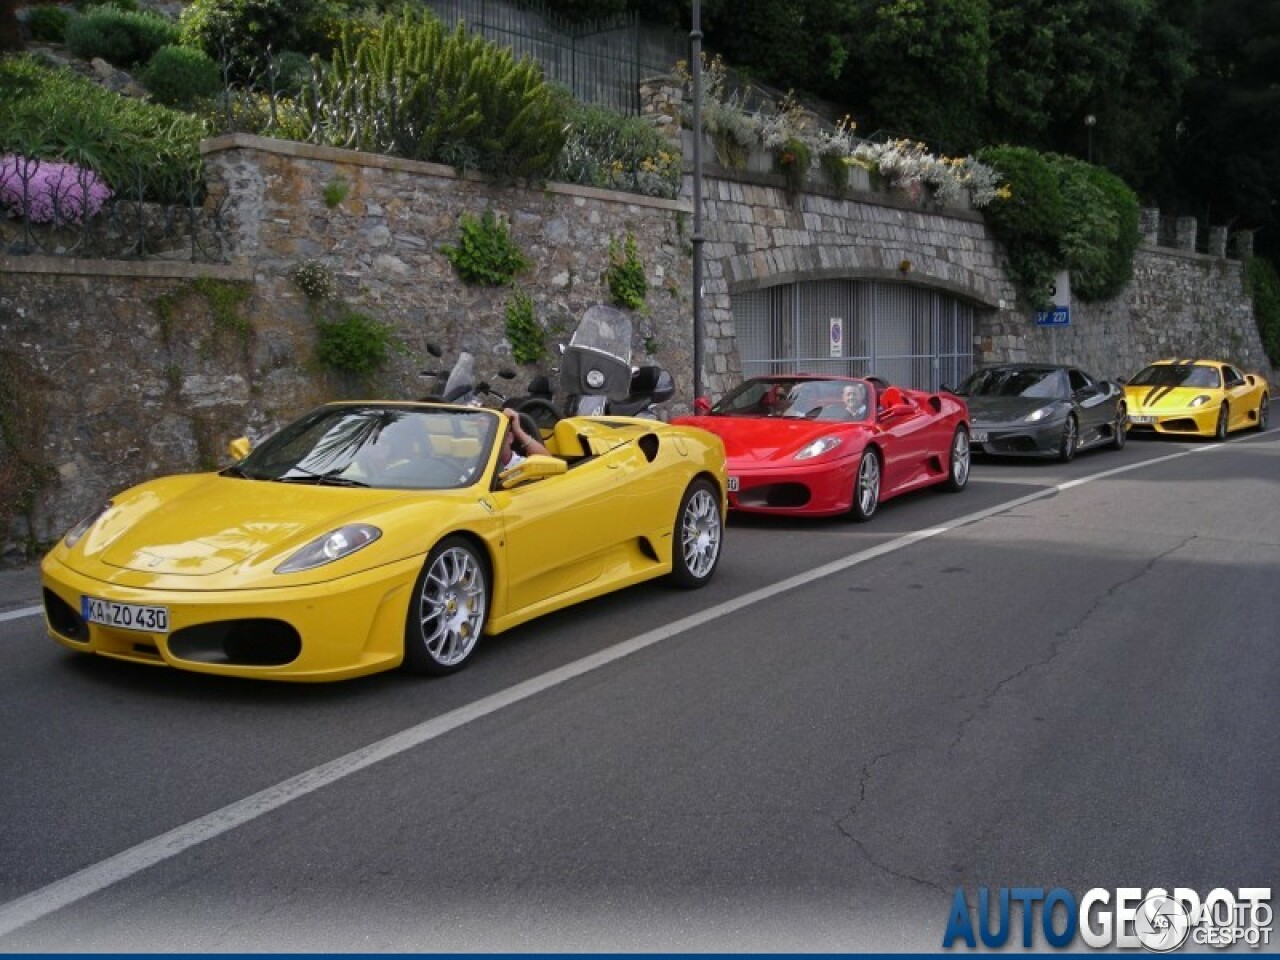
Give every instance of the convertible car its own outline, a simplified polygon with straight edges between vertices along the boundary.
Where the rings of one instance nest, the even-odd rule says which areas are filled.
[[[1229,432],[1249,428],[1266,430],[1269,417],[1269,393],[1267,380],[1261,375],[1244,373],[1231,364],[1219,361],[1167,359],[1152,363],[1126,382],[1125,389],[1131,430],[1170,434],[1210,436],[1222,441]]]
[[[727,479],[722,444],[705,432],[626,418],[567,418],[544,441],[551,455],[532,455],[503,469],[506,420],[497,410],[426,403],[334,403],[315,409],[250,451],[245,439],[231,443],[238,462],[220,472],[163,477],[120,493],[68,532],[41,563],[44,609],[51,637],[74,651],[207,673],[295,681],[335,680],[403,666],[420,673],[445,674],[465,665],[481,635],[499,633],[535,617],[638,582],[664,576],[680,587],[701,587],[715,572],[721,551]]]
[[[1063,462],[1070,461],[1078,451],[1103,444],[1119,450],[1126,441],[1126,409],[1124,391],[1117,383],[1094,378],[1077,367],[1034,363],[1011,363],[982,368],[972,374],[955,392],[967,400],[972,422],[971,444],[975,454],[1051,457]]]
[[[968,413],[964,401],[952,395],[903,389],[880,380],[806,375],[780,375],[749,379],[711,406],[702,402],[699,414],[672,422],[711,431],[723,440],[728,459],[729,508],[744,513],[821,516],[845,515],[860,522],[870,519],[881,501],[933,484],[956,492],[967,486],[970,464]]]

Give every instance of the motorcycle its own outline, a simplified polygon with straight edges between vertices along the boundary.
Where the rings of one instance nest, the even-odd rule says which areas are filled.
[[[566,395],[565,416],[594,415],[632,416],[658,420],[657,405],[674,395],[674,383],[669,373],[657,365],[633,367],[631,363],[632,331],[630,317],[619,309],[603,305],[594,305],[585,312],[563,353],[560,376],[562,390]]]

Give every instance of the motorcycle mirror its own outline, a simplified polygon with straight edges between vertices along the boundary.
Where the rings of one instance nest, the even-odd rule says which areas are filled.
[[[695,399],[694,404],[695,413],[699,415],[704,415],[709,413],[711,409],[711,403],[708,397],[701,396]]]

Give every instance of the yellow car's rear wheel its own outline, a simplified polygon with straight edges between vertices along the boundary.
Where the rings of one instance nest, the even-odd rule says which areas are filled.
[[[701,587],[709,581],[718,563],[723,536],[723,519],[716,489],[710,481],[701,478],[693,481],[686,490],[679,507],[675,522],[671,579],[676,585],[687,588]]]
[[[1261,397],[1255,423],[1255,429],[1259,432],[1265,431],[1268,427],[1269,415],[1269,399],[1268,395],[1264,393]]]
[[[414,672],[432,675],[443,675],[460,669],[470,657],[483,630],[488,611],[489,571],[486,559],[475,545],[463,537],[446,537],[432,549],[416,582],[410,603],[405,630],[405,666]]]

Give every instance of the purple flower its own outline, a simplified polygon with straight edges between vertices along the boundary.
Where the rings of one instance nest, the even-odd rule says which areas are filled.
[[[47,159],[35,159],[12,155],[0,156],[0,205],[7,207],[12,216],[29,218],[31,222],[59,225],[82,222],[86,218],[94,216],[113,193],[95,171],[75,165]]]

